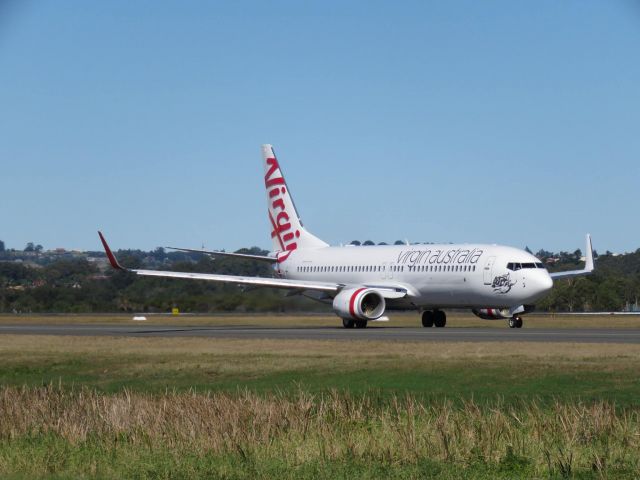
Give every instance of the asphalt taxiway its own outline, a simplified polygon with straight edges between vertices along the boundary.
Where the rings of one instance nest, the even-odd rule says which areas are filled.
[[[567,329],[530,328],[517,329],[479,328],[427,328],[379,326],[362,329],[345,329],[341,327],[269,327],[236,325],[232,326],[135,325],[83,324],[0,324],[0,334],[75,336],[175,337],[196,337],[250,339],[277,339],[393,341],[430,342],[548,342],[640,344],[640,329],[575,328]]]

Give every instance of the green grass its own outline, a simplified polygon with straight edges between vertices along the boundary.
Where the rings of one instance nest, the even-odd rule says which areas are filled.
[[[202,454],[195,452],[181,452],[177,455],[175,450],[166,448],[140,448],[122,443],[118,445],[92,441],[73,444],[55,435],[24,438],[11,442],[0,442],[0,460],[4,465],[0,469],[4,478],[29,479],[45,478],[52,479],[114,478],[151,479],[177,479],[210,478],[239,479],[349,479],[354,478],[373,479],[377,478],[404,479],[422,478],[429,479],[512,479],[516,475],[523,478],[534,478],[538,473],[528,460],[506,458],[492,466],[479,461],[466,465],[439,462],[424,457],[413,463],[401,464],[394,462],[375,462],[347,457],[336,460],[315,460],[298,465],[294,465],[280,458],[263,459],[233,454]],[[634,470],[626,471],[618,469],[617,473],[632,479]],[[587,471],[580,476],[584,478],[599,478],[595,473]],[[553,472],[547,478],[563,478],[559,473]]]
[[[336,389],[358,394],[375,393],[382,396],[409,393],[425,399],[437,400],[446,398],[461,401],[472,399],[483,402],[499,398],[508,403],[525,398],[536,398],[540,401],[607,400],[622,406],[635,405],[640,397],[640,381],[637,376],[638,361],[610,360],[606,362],[577,360],[550,361],[512,357],[468,361],[454,358],[426,361],[397,357],[368,359],[363,361],[330,357],[306,358],[302,367],[285,355],[267,354],[218,355],[205,353],[188,357],[168,353],[162,356],[125,353],[108,356],[92,354],[51,354],[32,352],[29,360],[0,352],[0,385],[35,386],[53,383],[65,386],[88,386],[103,392],[114,393],[126,389],[139,392],[162,392],[167,390],[226,391],[232,392],[247,389],[258,393],[304,391],[315,393]]]

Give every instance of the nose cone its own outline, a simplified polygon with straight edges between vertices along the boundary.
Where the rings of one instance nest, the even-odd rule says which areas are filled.
[[[552,289],[553,285],[553,281],[549,274],[546,270],[539,270],[536,275],[532,285],[535,291],[534,293],[536,300],[541,298],[545,296]]]

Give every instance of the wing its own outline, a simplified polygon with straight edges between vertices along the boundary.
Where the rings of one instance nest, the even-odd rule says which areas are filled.
[[[247,254],[233,253],[217,251],[211,251],[192,249],[172,247],[165,247],[165,248],[178,251],[192,253],[197,253],[204,254],[212,256],[223,256],[232,257],[250,260],[261,261],[271,263],[277,263],[279,258],[275,257],[258,255]]]
[[[162,271],[139,269],[127,269],[120,265],[101,232],[98,232],[101,241],[111,266],[115,269],[132,272],[138,275],[157,277],[190,279],[247,285],[276,288],[289,289],[297,293],[308,291],[317,291],[324,292],[331,296],[335,295],[346,286],[345,284],[329,282],[309,281],[259,277],[253,277],[185,272]],[[397,299],[416,295],[409,287],[401,284],[386,284],[382,285],[372,284],[363,286],[374,289],[387,299]]]
[[[309,290],[324,292],[331,296],[335,295],[347,285],[341,283],[309,281],[303,280],[289,280],[282,278],[246,277],[235,275],[220,275],[213,273],[173,272],[158,270],[148,270],[124,268],[118,261],[101,232],[98,232],[102,245],[112,267],[118,270],[122,270],[149,277],[180,278],[185,278],[193,280],[205,280],[211,282],[219,282],[234,283],[240,285],[250,285],[258,287],[282,288],[302,292]],[[396,299],[416,295],[407,286],[388,284],[383,285],[371,284],[362,286],[375,289],[386,299]]]
[[[590,234],[586,234],[586,239],[585,268],[581,270],[576,270],[557,272],[550,273],[551,278],[554,279],[569,278],[579,276],[587,275],[593,272],[594,268],[593,251],[592,247],[592,243]]]
[[[291,280],[274,278],[254,277],[186,272],[161,271],[138,269],[127,269],[121,266],[114,255],[101,232],[98,232],[106,254],[111,265],[115,269],[128,271],[138,275],[147,276],[191,279],[259,286],[276,288],[295,289],[303,291],[308,290],[322,291],[332,293],[336,293],[345,286],[337,283],[309,281]]]

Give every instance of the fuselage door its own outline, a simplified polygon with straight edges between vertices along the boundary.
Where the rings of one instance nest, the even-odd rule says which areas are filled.
[[[494,256],[488,258],[484,268],[483,273],[484,284],[487,285],[491,285],[493,280],[492,271],[493,265],[496,257]]]

